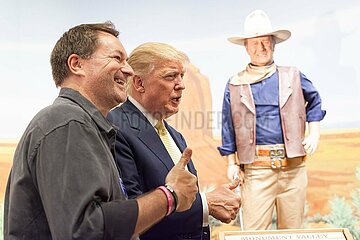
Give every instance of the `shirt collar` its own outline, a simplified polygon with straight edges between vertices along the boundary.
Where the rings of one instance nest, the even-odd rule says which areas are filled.
[[[74,102],[80,106],[84,111],[88,113],[95,123],[108,134],[115,130],[114,129],[110,122],[103,115],[96,106],[83,96],[77,91],[73,89],[69,88],[62,88],[59,93],[59,97],[66,98]]]
[[[129,96],[128,95],[128,100],[137,108],[138,108],[141,113],[142,113],[154,128],[156,124],[157,124],[158,120],[154,118],[152,114],[148,111],[136,100],[133,97]]]

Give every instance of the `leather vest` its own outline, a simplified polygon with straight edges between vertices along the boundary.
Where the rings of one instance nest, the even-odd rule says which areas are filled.
[[[279,86],[279,103],[281,124],[286,152],[286,157],[292,158],[306,155],[302,142],[305,134],[306,114],[305,108],[306,104],[301,87],[300,73],[298,69],[294,67],[282,67],[278,66]],[[241,164],[250,164],[255,160],[256,134],[256,114],[255,107],[250,84],[236,85],[229,85],[230,95],[230,102],[231,112],[235,134],[236,144],[238,157]]]

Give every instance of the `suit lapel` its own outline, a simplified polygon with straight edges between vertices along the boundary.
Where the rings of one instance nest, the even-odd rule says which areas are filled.
[[[174,165],[174,164],[170,156],[161,141],[159,137],[154,128],[146,118],[131,102],[127,100],[121,107],[124,109],[125,114],[126,114],[131,127],[138,130],[138,137],[151,152],[158,157],[159,161],[161,161],[167,168],[169,171]]]

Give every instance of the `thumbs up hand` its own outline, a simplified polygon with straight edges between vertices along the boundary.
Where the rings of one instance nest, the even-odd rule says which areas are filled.
[[[177,207],[176,212],[180,212],[188,210],[192,205],[196,198],[196,193],[198,192],[197,181],[197,177],[185,169],[186,165],[190,161],[192,153],[192,149],[186,148],[183,153],[181,158],[177,164],[173,167],[166,177],[165,184],[171,186],[175,192],[177,196]]]

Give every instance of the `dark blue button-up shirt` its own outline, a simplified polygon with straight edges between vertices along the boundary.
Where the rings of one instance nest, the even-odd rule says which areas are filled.
[[[278,70],[273,75],[257,83],[251,84],[251,88],[256,108],[256,145],[276,144],[280,144],[284,143],[281,125],[279,102],[279,91]],[[221,155],[229,155],[236,152],[235,134],[233,126],[230,108],[230,99],[229,82],[228,82],[225,89],[222,112],[222,145],[218,149]],[[321,121],[327,112],[321,109],[321,99],[319,94],[315,87],[312,85],[311,81],[307,79],[305,75],[301,73],[300,76],[302,89],[306,103],[306,122]]]

